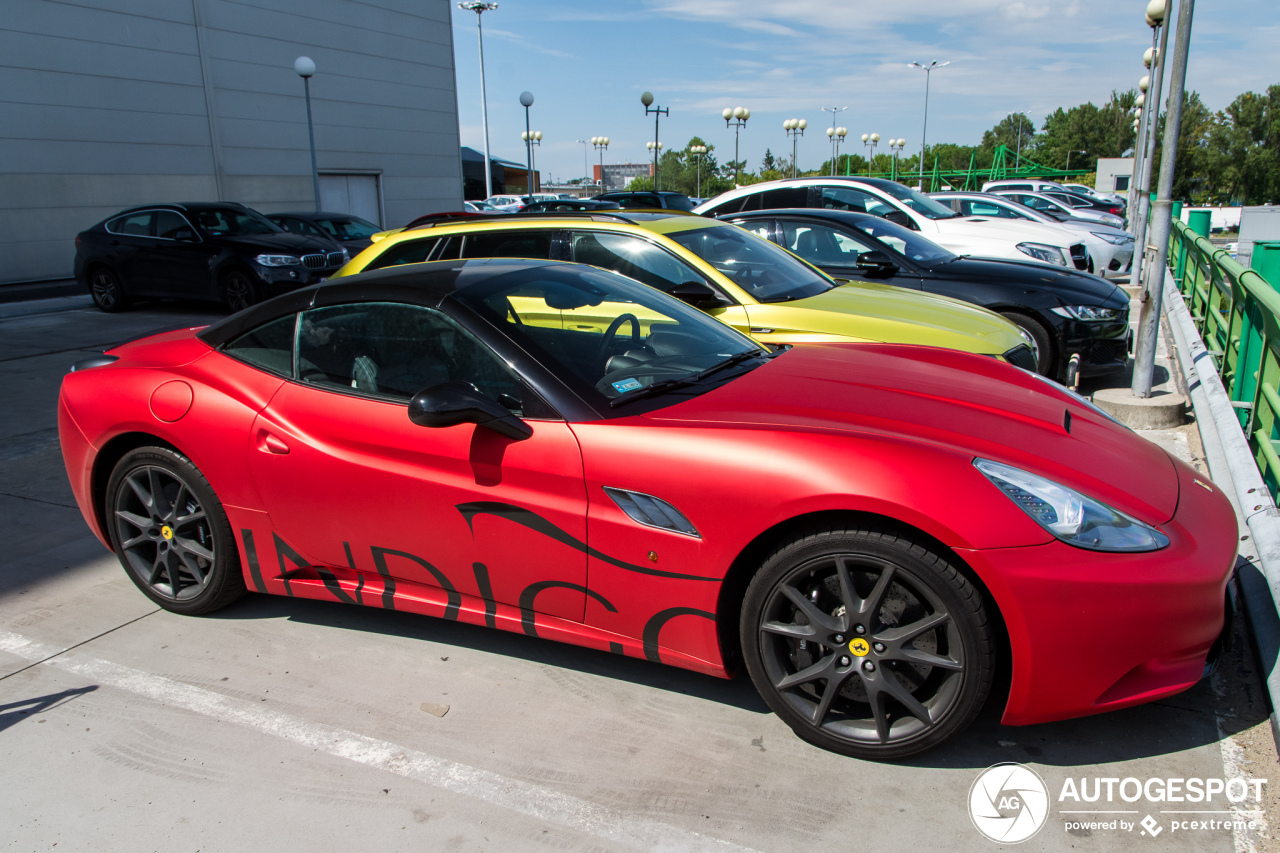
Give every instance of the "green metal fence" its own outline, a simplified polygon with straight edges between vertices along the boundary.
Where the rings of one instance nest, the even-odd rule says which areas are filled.
[[[1218,248],[1185,223],[1174,220],[1169,255],[1174,277],[1210,353],[1215,359],[1225,387],[1235,407],[1255,459],[1274,500],[1280,490],[1280,296],[1260,274],[1237,263],[1225,249]]]

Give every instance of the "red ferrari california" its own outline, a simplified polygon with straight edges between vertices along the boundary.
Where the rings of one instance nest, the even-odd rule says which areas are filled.
[[[812,344],[772,351],[674,298],[608,271],[552,261],[471,260],[416,264],[341,279],[286,294],[213,325],[147,337],[78,363],[62,384],[58,422],[66,468],[84,518],[145,595],[172,612],[212,612],[250,591],[407,611],[516,631],[727,677],[744,666],[767,703],[803,738],[826,749],[873,759],[896,759],[931,748],[965,728],[989,696],[997,659],[1012,662],[1003,721],[1022,725],[1121,708],[1186,690],[1212,665],[1224,629],[1226,588],[1236,553],[1236,520],[1223,493],[1191,469],[1062,388],[997,360],[936,348],[874,344]]]

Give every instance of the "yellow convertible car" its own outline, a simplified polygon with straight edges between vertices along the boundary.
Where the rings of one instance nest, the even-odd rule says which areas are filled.
[[[764,343],[773,345],[831,341],[872,341],[939,346],[996,357],[1033,371],[1037,362],[1025,334],[1009,321],[991,311],[952,299],[866,282],[838,282],[778,246],[736,226],[696,216],[634,211],[472,217],[447,214],[422,220],[399,232],[387,232],[334,274],[340,276],[402,264],[465,258],[521,258],[572,261],[616,271],[677,297]],[[609,332],[588,307],[537,319],[584,332]],[[637,327],[647,320],[637,315]]]

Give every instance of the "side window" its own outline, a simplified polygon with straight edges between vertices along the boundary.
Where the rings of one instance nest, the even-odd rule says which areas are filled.
[[[816,266],[856,266],[858,256],[872,248],[850,236],[820,224],[782,221],[782,228],[785,247]]]
[[[787,187],[765,191],[761,202],[763,209],[804,208],[807,207],[808,187]]]
[[[758,236],[763,239],[771,240],[771,223],[767,220],[754,220],[750,221],[734,220],[733,224]]]
[[[267,323],[228,342],[223,348],[224,353],[237,359],[285,377],[293,376],[293,345],[297,314],[291,314]]]
[[[365,269],[372,270],[404,264],[419,263],[426,260],[438,241],[437,237],[424,239],[399,242],[390,246],[380,255],[368,263]]]
[[[167,239],[177,239],[185,234],[187,240],[194,238],[194,230],[180,214],[172,211],[157,211],[154,215],[155,236]]]
[[[302,313],[299,325],[297,359],[299,381],[321,387],[406,400],[422,389],[450,380],[468,381],[482,393],[518,414],[524,414],[526,397],[536,410],[546,406],[484,345],[437,310],[395,303],[363,303],[314,309]],[[532,417],[545,416],[529,411]]]
[[[847,210],[881,216],[885,215],[895,209],[871,194],[852,188],[840,186],[823,186],[821,190],[821,206],[828,209]]]
[[[574,232],[571,239],[574,262],[593,265],[617,272],[660,290],[668,291],[680,284],[693,281],[705,283],[705,277],[659,247],[639,238],[626,235],[603,232]]]
[[[461,252],[461,258],[499,258],[550,259],[553,231],[548,229],[536,231],[492,231],[475,233],[466,235]]]
[[[154,213],[149,211],[120,217],[108,223],[107,230],[117,234],[136,236],[153,236],[152,224]]]

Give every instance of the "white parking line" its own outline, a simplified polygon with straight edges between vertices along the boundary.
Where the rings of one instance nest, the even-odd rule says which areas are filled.
[[[413,750],[389,742],[260,707],[211,691],[103,660],[72,654],[64,654],[42,663],[158,702],[287,740],[333,756],[380,769],[428,785],[475,798],[530,817],[607,840],[651,851],[736,851],[755,853],[748,848],[654,821],[633,818],[553,790]],[[0,631],[0,650],[28,660],[41,661],[62,650],[16,634]]]

